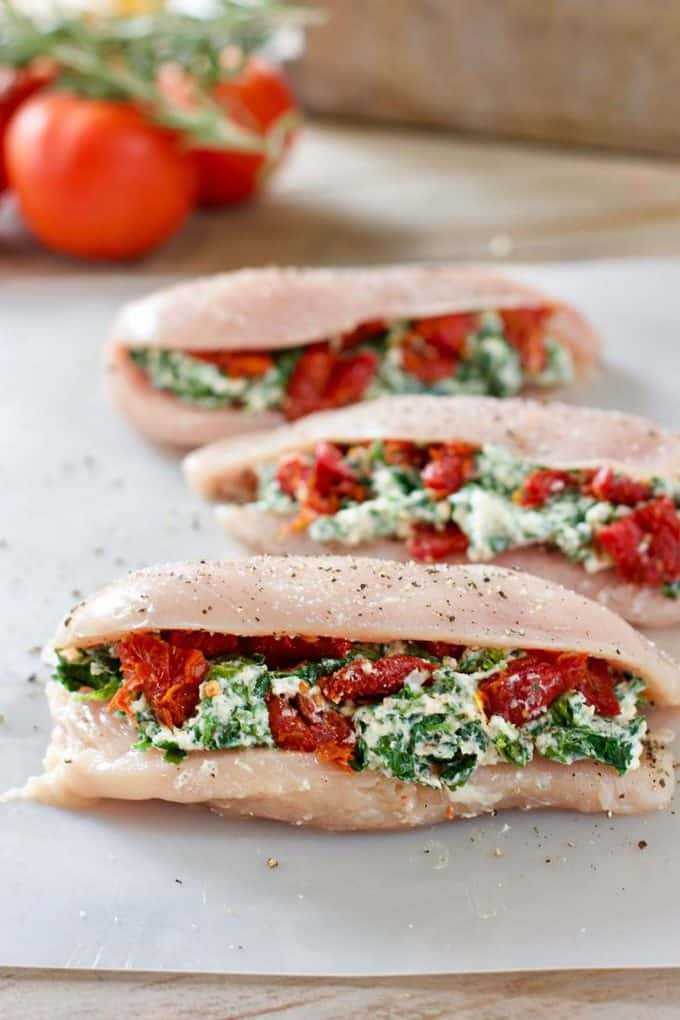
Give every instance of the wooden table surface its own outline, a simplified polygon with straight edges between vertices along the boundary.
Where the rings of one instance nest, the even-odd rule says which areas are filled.
[[[228,212],[200,212],[158,253],[128,266],[76,262],[48,254],[15,228],[10,208],[0,209],[0,275],[70,274],[74,272],[197,273],[265,263],[320,264],[401,261],[412,259],[535,260],[607,256],[680,254],[680,160],[605,155],[595,152],[462,140],[448,134],[324,124],[309,128],[270,192],[258,204]]]
[[[441,133],[360,128],[345,124],[317,124],[309,128],[269,195],[251,208],[218,214],[199,213],[162,251],[121,271],[141,274],[196,273],[264,263],[330,264],[453,258],[498,261],[680,255],[680,166],[677,161],[461,140]],[[479,1017],[511,1019],[525,1015],[560,1019],[594,1015],[601,1020],[680,1016],[680,971],[578,972],[346,981],[6,970],[0,969],[0,1016],[25,1020],[139,1017],[149,1020],[200,1016],[202,1020],[283,1016],[292,1020],[332,1020],[349,1017],[396,1018]],[[0,212],[0,284],[9,287],[14,276],[66,275],[85,270],[93,275],[122,268],[78,263],[42,252],[20,228],[8,203]]]

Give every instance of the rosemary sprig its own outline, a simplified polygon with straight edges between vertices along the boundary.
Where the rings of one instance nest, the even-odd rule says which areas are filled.
[[[215,15],[203,17],[168,11],[132,16],[54,14],[48,18],[34,18],[16,9],[10,0],[0,0],[0,64],[20,68],[37,61],[47,61],[56,67],[58,85],[85,96],[123,100],[140,105],[153,122],[182,133],[188,144],[272,154],[280,143],[275,124],[271,139],[246,129],[229,116],[210,96],[217,82],[238,73],[247,54],[258,48],[283,26],[302,27],[319,19],[311,9],[278,0],[222,0]],[[179,68],[189,86],[188,102],[179,103],[159,85],[166,68]],[[241,61],[232,59],[235,52],[242,55]],[[223,57],[227,51],[231,57],[227,63]]]

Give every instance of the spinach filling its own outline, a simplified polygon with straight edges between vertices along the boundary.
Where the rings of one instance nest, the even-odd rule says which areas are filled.
[[[586,704],[582,694],[573,692],[560,698],[550,707],[545,719],[540,721],[534,731],[536,749],[544,756],[569,765],[579,759],[588,758],[614,767],[620,775],[626,773],[639,755],[639,747],[646,730],[645,720],[637,715],[630,719],[625,727],[597,716]],[[617,698],[621,704],[641,690],[643,685],[637,680],[617,686]]]
[[[119,667],[119,661],[111,649],[105,646],[100,646],[95,648],[79,651],[76,658],[68,660],[59,656],[54,676],[66,689],[78,697],[87,700],[109,701],[118,690],[122,682]],[[80,694],[82,688],[88,688],[86,693]]]
[[[369,497],[361,501],[343,499],[336,513],[317,516],[306,526],[309,537],[320,543],[337,543],[353,546],[383,538],[407,539],[413,524],[425,523],[439,531],[454,522],[468,539],[467,557],[474,561],[489,560],[505,550],[538,543],[560,552],[569,560],[580,563],[587,572],[595,572],[613,565],[595,542],[598,529],[626,515],[631,509],[567,488],[552,495],[541,507],[524,506],[515,498],[529,476],[544,469],[542,465],[526,461],[490,444],[476,452],[474,474],[453,494],[441,499],[425,486],[419,469],[387,463],[382,440],[350,451],[346,457]],[[270,464],[260,467],[257,505],[264,510],[286,516],[300,512],[300,503],[283,492],[276,477],[275,466]],[[653,495],[667,494],[680,508],[680,488],[670,489],[657,479],[651,482]],[[659,587],[663,595],[671,600],[680,597],[680,579]]]
[[[416,643],[397,642],[387,645],[355,645],[345,658],[304,662],[291,669],[270,669],[261,656],[216,656],[200,686],[197,707],[179,728],[161,725],[143,694],[136,695],[131,702],[132,717],[138,731],[137,748],[163,750],[167,761],[178,762],[191,751],[277,746],[270,726],[267,695],[294,699],[301,689],[320,694],[316,681],[358,658],[380,659],[396,654],[422,657],[436,665],[429,684],[417,670],[407,677],[402,689],[391,696],[343,704],[340,710],[351,722],[355,740],[351,766],[355,771],[376,770],[396,779],[452,790],[464,785],[481,765],[503,762],[522,768],[537,754],[566,764],[588,758],[613,767],[621,774],[638,767],[647,724],[637,711],[644,682],[629,675],[614,687],[621,714],[608,719],[600,715],[574,690],[559,697],[537,718],[520,727],[499,715],[486,716],[478,686],[526,653],[497,649],[467,648],[454,657],[438,657]],[[123,683],[114,649],[103,647],[78,652],[59,660],[54,677],[77,697],[109,700]]]
[[[152,386],[157,389],[170,393],[187,403],[206,408],[216,408],[230,406],[241,406],[253,411],[262,411],[281,407],[285,397],[287,384],[301,352],[300,347],[272,353],[273,365],[263,376],[256,378],[244,377],[230,377],[215,364],[195,358],[184,352],[150,348],[129,349],[129,358],[146,373]]]
[[[496,313],[488,312],[477,316],[477,325],[467,337],[465,353],[457,363],[453,375],[428,384],[407,370],[403,361],[404,341],[410,332],[417,331],[417,323],[404,321],[395,323],[351,348],[352,353],[362,350],[371,350],[378,358],[376,372],[366,392],[367,397],[403,393],[474,394],[504,397],[517,394],[528,381],[533,385],[549,387],[570,382],[575,374],[569,350],[550,337],[546,337],[546,367],[539,373],[528,374],[523,368],[517,351],[505,337],[503,322]],[[253,411],[283,408],[290,376],[305,349],[299,347],[269,352],[273,363],[268,372],[260,378],[230,377],[216,364],[199,359],[184,351],[141,347],[129,349],[129,358],[145,372],[153,388],[167,392],[192,405],[210,408],[240,406]]]

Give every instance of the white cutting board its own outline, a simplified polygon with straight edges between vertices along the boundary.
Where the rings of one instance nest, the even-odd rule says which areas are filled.
[[[318,975],[419,973],[552,968],[680,966],[680,819],[672,813],[636,820],[549,813],[512,813],[403,834],[377,835],[320,834],[270,823],[227,822],[206,812],[156,803],[125,806],[112,803],[88,814],[21,803],[0,807],[0,965],[156,969]],[[8,788],[38,770],[48,731],[43,669],[34,649],[48,638],[61,614],[83,594],[127,570],[165,559],[223,557],[236,553],[204,505],[185,491],[175,459],[152,448],[113,414],[104,397],[100,369],[101,340],[118,303],[151,287],[148,278],[80,276],[68,279],[0,282],[0,598],[5,637],[0,663],[0,789]],[[573,264],[516,273],[578,304],[594,319],[606,338],[607,362],[598,379],[573,396],[584,402],[647,414],[668,426],[680,426],[680,262]],[[678,637],[658,631],[661,644],[680,653]]]

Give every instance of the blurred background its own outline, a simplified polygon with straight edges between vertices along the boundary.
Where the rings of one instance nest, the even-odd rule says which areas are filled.
[[[5,184],[0,201],[0,274],[105,271],[123,259],[134,273],[202,272],[248,264],[377,262],[413,259],[535,260],[600,256],[676,254],[680,235],[680,70],[676,58],[680,10],[675,4],[649,6],[637,0],[329,0],[295,5],[242,0],[224,5],[188,0],[170,9],[131,0],[56,8],[47,1],[0,6],[0,132],[4,132]],[[134,107],[157,130],[170,128],[180,148],[199,155],[199,198],[150,162],[138,164],[124,147],[102,154],[123,129],[106,115],[86,137],[73,141],[74,110],[63,105],[67,95],[93,116],[97,102]],[[194,122],[205,113],[192,91],[198,81],[202,98],[219,96],[227,124],[245,131],[205,139]],[[135,204],[149,211],[163,190],[172,195],[145,239]],[[133,84],[112,82],[87,60],[91,52],[110,69],[132,68]],[[166,42],[141,55],[144,36]],[[43,78],[17,101],[27,84],[16,75]],[[220,72],[202,77],[219,52]],[[49,110],[27,111],[23,104],[48,102]],[[252,136],[264,139],[265,150],[253,152]],[[60,57],[77,49],[76,64]],[[143,194],[154,179],[154,200]]]

